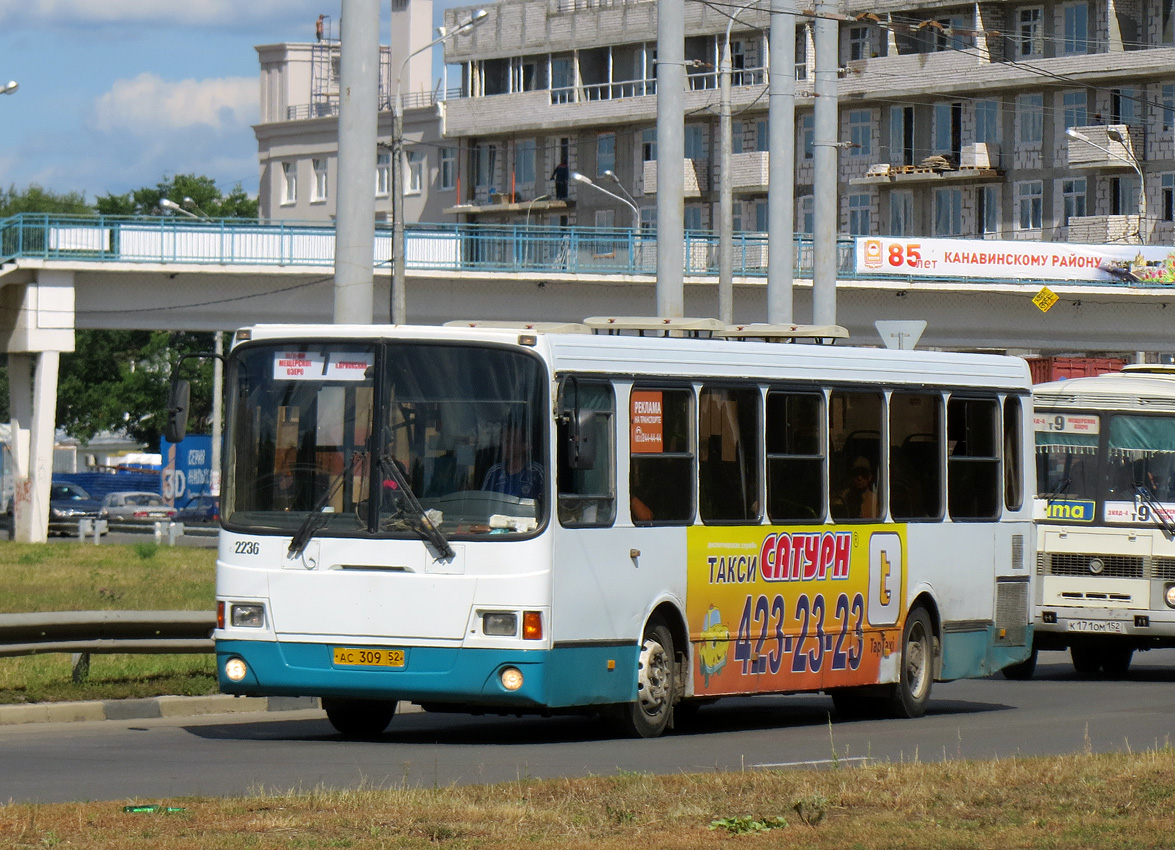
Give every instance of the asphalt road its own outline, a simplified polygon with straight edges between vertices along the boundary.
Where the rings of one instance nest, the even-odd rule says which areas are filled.
[[[0,800],[27,802],[152,799],[190,795],[220,796],[291,789],[426,786],[639,771],[658,773],[779,768],[787,765],[852,766],[866,760],[921,761],[1144,750],[1171,744],[1175,728],[1175,650],[1142,653],[1125,680],[1078,677],[1063,653],[1045,653],[1032,682],[1011,682],[1000,677],[935,685],[928,715],[920,720],[840,721],[826,696],[808,695],[725,700],[703,709],[692,728],[652,741],[615,740],[599,722],[581,718],[492,718],[416,713],[398,714],[385,736],[369,742],[345,741],[335,734],[321,712],[309,711],[162,720],[113,721],[0,727]]]

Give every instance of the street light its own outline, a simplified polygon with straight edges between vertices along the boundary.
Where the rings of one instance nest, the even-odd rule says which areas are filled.
[[[602,175],[608,178],[617,185],[626,197],[634,204],[636,203],[635,199],[623,184],[613,170],[606,170]]]
[[[1106,128],[1107,137],[1111,140],[1118,142],[1130,156],[1125,157],[1095,142],[1086,135],[1070,126],[1066,131],[1066,135],[1090,145],[1111,157],[1132,167],[1136,172],[1139,178],[1138,224],[1137,233],[1140,244],[1146,244],[1147,240],[1144,228],[1147,216],[1147,204],[1145,176],[1136,157],[1131,148],[1126,146],[1127,140],[1117,128],[1111,127]]]
[[[185,196],[182,200],[184,207],[195,211],[202,218],[208,219],[210,216],[200,208],[190,196]]]
[[[404,204],[403,165],[403,106],[401,84],[408,62],[415,56],[483,22],[489,16],[485,9],[479,9],[467,20],[450,31],[439,27],[440,36],[429,43],[409,53],[402,62],[396,81],[396,91],[393,118],[392,159],[393,195],[393,216],[392,277],[390,317],[393,324],[402,324],[407,322],[406,309],[403,208]]]
[[[622,196],[602,187],[594,182],[585,175],[578,172],[572,172],[570,176],[572,180],[582,183],[595,189],[625,204],[632,210],[633,218],[633,227],[634,235],[640,228],[640,215],[638,207],[633,202]]]
[[[12,94],[18,89],[19,85],[17,81],[12,80],[0,88],[0,94]]]
[[[537,202],[550,199],[549,194],[544,194],[532,199],[528,204],[525,223],[525,227],[529,229],[529,221],[533,205]]]
[[[182,206],[167,198],[162,198],[159,203],[162,208],[178,213],[200,221],[200,217],[188,211]]]

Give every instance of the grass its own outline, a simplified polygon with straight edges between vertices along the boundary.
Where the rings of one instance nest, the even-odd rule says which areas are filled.
[[[447,788],[295,792],[220,799],[194,798],[0,807],[0,845],[17,848],[78,847],[106,850],[213,848],[259,850],[270,848],[566,848],[600,850],[738,847],[826,850],[1057,848],[1061,850],[1170,847],[1170,813],[1175,805],[1175,751],[1164,749],[1145,753],[922,764],[887,764],[823,771],[716,773],[662,776],[637,774]],[[152,804],[181,811],[125,813],[128,803]],[[796,816],[818,799],[821,818]]]
[[[215,549],[161,546],[153,542],[119,545],[82,543],[23,544],[0,541],[0,613],[18,613],[85,610],[214,610]],[[71,656],[60,654],[0,658],[0,704],[158,696],[166,694],[197,695],[217,692],[213,655],[94,655],[86,683],[72,683]]]

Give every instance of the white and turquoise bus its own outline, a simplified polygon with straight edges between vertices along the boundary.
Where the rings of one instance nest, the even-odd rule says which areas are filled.
[[[1105,375],[1039,384],[1034,388],[1038,489],[1036,502],[1039,527],[1035,608],[1035,645],[1038,650],[1068,650],[1077,672],[1124,675],[1136,650],[1175,646],[1175,367],[1138,364]],[[1028,664],[1006,670],[1007,675],[1026,677],[1032,675],[1035,653]]]
[[[920,716],[934,681],[983,676],[1029,656],[1032,551],[1030,376],[1023,360],[1001,356],[870,349],[731,338],[774,335],[774,328],[706,331],[711,338],[592,333],[587,325],[512,327],[257,326],[239,331],[227,360],[225,448],[217,580],[217,665],[221,688],[237,695],[317,695],[338,732],[366,736],[384,731],[401,700],[432,710],[512,713],[599,712],[633,736],[657,736],[701,703],[729,695],[826,690],[839,711]],[[595,326],[642,328],[641,322],[592,322]]]

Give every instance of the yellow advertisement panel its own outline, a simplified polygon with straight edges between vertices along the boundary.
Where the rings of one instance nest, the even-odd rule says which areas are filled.
[[[904,525],[856,525],[819,527],[730,527],[694,526],[687,529],[688,549],[687,613],[696,662],[693,671],[695,694],[700,696],[802,690],[878,683],[883,658],[900,651],[906,580],[906,530]]]

